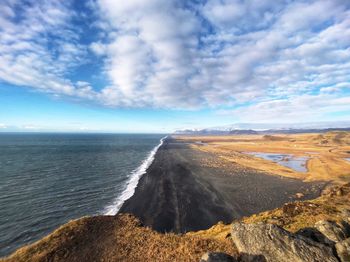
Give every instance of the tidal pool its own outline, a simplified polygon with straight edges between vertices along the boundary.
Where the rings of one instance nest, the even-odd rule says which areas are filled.
[[[272,161],[283,166],[290,168],[298,172],[307,172],[306,163],[309,158],[310,157],[297,157],[291,154],[270,153],[254,152],[245,152],[246,154],[253,155],[260,158],[267,160]]]

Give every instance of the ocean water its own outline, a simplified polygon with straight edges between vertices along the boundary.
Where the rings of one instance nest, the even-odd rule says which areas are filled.
[[[132,195],[139,179],[153,159],[155,153],[164,135],[118,134],[0,134],[0,256],[7,255],[19,247],[39,239],[67,221],[87,215],[108,214],[115,214],[124,201]]]

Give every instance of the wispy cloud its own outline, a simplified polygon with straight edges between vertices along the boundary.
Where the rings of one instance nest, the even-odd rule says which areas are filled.
[[[82,36],[79,26],[72,21],[81,14],[70,5],[60,1],[39,1],[21,7],[16,1],[6,1],[0,15],[1,36],[0,41],[0,79],[13,84],[27,86],[47,92],[90,100],[107,106],[130,107],[181,108],[186,109],[242,105],[249,102],[248,106],[227,111],[235,115],[244,115],[253,119],[262,117],[274,118],[277,112],[283,112],[292,117],[299,112],[305,112],[311,116],[320,115],[326,111],[349,110],[343,96],[350,87],[350,2],[341,0],[287,1],[281,0],[271,1],[259,0],[249,1],[221,0],[195,1],[131,0],[125,1],[97,0],[90,1],[87,10],[96,18],[91,27],[99,28],[101,36],[93,41],[81,41]],[[108,77],[109,85],[98,89],[83,79],[73,81],[69,74],[90,58],[91,54],[103,60],[104,65],[100,70]]]
[[[72,25],[71,20],[77,14],[70,9],[69,5],[65,5],[63,1],[34,1],[31,3],[24,3],[21,1],[5,1],[2,5],[0,20],[0,28],[1,32],[0,45],[0,80],[17,85],[31,87],[41,91],[55,94],[82,97],[88,97],[94,94],[91,88],[81,88],[65,76],[77,66],[84,62],[84,58],[86,51],[86,47],[79,42],[79,30]]]
[[[277,121],[286,123],[291,122],[303,122],[307,121],[314,122],[315,120],[319,121],[330,120],[341,120],[342,118],[338,119],[331,115],[338,112],[350,112],[350,97],[340,97],[336,95],[328,94],[320,94],[318,95],[302,95],[272,100],[268,100],[230,110],[220,110],[216,113],[224,115],[232,115],[237,116],[237,121],[260,122],[272,122]]]

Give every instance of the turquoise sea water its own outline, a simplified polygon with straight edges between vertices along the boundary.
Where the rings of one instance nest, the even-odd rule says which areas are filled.
[[[151,161],[157,146],[164,135],[95,134],[14,134],[0,134],[0,256],[5,256],[23,244],[27,244],[39,239],[67,221],[86,215],[107,214],[114,214],[125,198],[131,195],[139,177]]]

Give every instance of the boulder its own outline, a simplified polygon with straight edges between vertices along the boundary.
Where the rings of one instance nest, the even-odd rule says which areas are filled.
[[[347,237],[347,230],[345,227],[345,222],[340,225],[335,222],[331,221],[323,220],[319,221],[315,223],[315,228],[331,241],[335,242],[335,243],[346,239]]]
[[[344,220],[350,223],[350,210],[348,209],[343,209],[341,212],[341,216],[342,216]]]
[[[232,239],[239,252],[244,254],[247,256],[263,257],[267,261],[271,261],[288,262],[292,261],[297,262],[324,262],[322,261],[335,262],[339,260],[333,255],[332,248],[330,247],[299,235],[293,234],[276,225],[263,223],[250,224],[238,223],[234,223],[232,226]]]
[[[296,193],[295,197],[299,199],[304,197],[305,195],[302,193]]]
[[[344,194],[344,192],[342,188],[338,188],[340,189],[336,190],[336,196],[343,196]]]
[[[267,261],[265,257],[262,255],[253,255],[242,253],[241,253],[238,260],[240,262],[265,262]]]
[[[200,262],[236,262],[237,260],[233,257],[227,254],[219,252],[206,252],[201,258]]]
[[[306,228],[304,228],[299,230],[294,234],[308,238],[316,242],[324,244],[332,247],[334,246],[334,242],[330,240],[319,231],[316,228],[308,227]]]
[[[337,243],[336,244],[335,246],[337,254],[341,262],[349,262],[350,260],[350,238],[348,238],[344,240]]]
[[[344,220],[343,220],[339,222],[339,224],[343,229],[344,232],[346,236],[346,238],[350,237],[350,224],[348,223]]]

